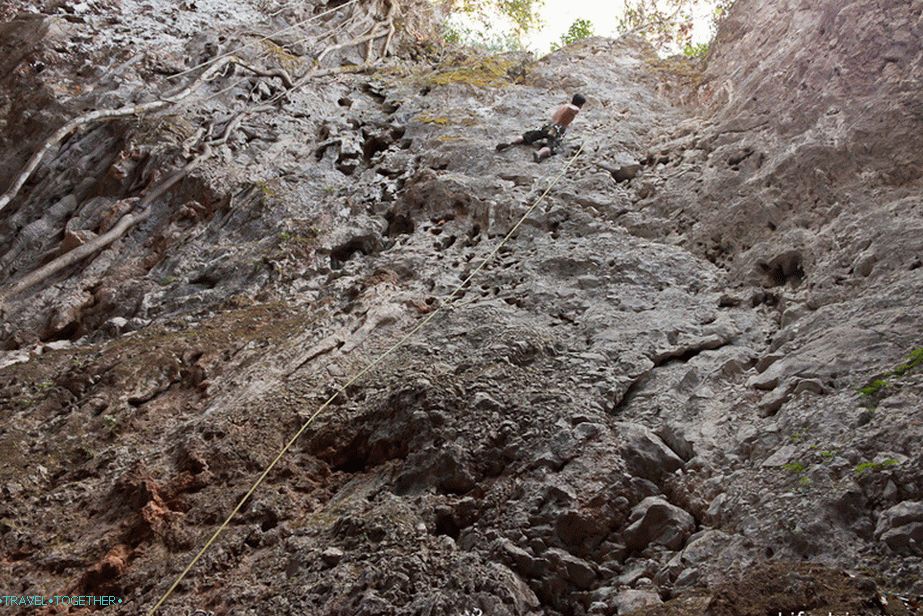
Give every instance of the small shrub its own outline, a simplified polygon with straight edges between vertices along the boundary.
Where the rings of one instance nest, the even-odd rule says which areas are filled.
[[[451,25],[445,24],[443,28],[442,36],[445,43],[449,45],[458,45],[462,43],[464,35],[460,29]]]
[[[911,370],[923,365],[923,348],[919,348],[912,351],[908,356],[905,362],[894,369],[894,374],[897,376],[902,376]]]
[[[872,396],[878,393],[888,385],[887,381],[883,379],[875,379],[859,389],[858,393],[863,396]]]
[[[265,201],[266,200],[270,200],[276,197],[277,193],[270,184],[270,183],[264,180],[260,180],[254,183],[254,185],[261,193]]]
[[[103,422],[106,430],[111,434],[115,432],[118,426],[119,422],[117,418],[111,415],[103,415]]]
[[[709,43],[702,43],[694,44],[691,42],[687,42],[682,51],[683,55],[689,58],[700,59],[705,58],[709,51]]]
[[[892,458],[889,458],[879,462],[866,461],[859,464],[854,468],[854,474],[861,475],[867,472],[874,472],[879,471],[898,465],[898,461]]]
[[[802,473],[806,470],[806,466],[800,462],[796,461],[794,462],[790,462],[783,465],[783,469],[791,473],[798,474]]]
[[[900,377],[917,368],[923,365],[923,348],[918,348],[911,351],[904,362],[893,369],[881,375],[856,391],[864,397],[878,397],[884,389],[890,385],[888,379],[895,377]]]
[[[586,19],[578,18],[572,23],[567,32],[561,35],[559,43],[552,43],[551,50],[556,51],[562,48],[594,35],[593,25],[591,21]]]

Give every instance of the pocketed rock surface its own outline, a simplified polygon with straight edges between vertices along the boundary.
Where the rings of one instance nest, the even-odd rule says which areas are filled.
[[[921,105],[923,1],[738,0],[704,63],[659,59],[641,40],[590,38],[542,58],[441,49],[431,37],[436,17],[416,3],[399,7],[388,56],[369,70],[321,76],[283,98],[283,80],[231,69],[166,111],[82,127],[50,152],[0,217],[0,292],[62,254],[107,232],[162,180],[194,156],[205,129],[216,137],[240,112],[271,101],[272,109],[248,113],[209,159],[152,204],[150,216],[108,247],[3,302],[0,329],[0,590],[3,595],[108,594],[124,598],[108,614],[140,614],[152,607],[289,439],[333,393],[432,312],[480,264],[576,154],[573,164],[492,260],[430,323],[320,413],[159,611],[164,614],[265,615],[514,615],[919,613],[923,591],[923,203],[923,109]],[[5,3],[0,10],[0,190],[6,189],[45,139],[68,119],[90,110],[142,103],[191,83],[198,72],[169,77],[231,50],[253,66],[303,73],[321,54],[320,69],[362,64],[368,49],[349,40],[386,16],[388,3],[356,2],[353,21],[320,2],[86,0],[80,3]],[[558,155],[537,166],[526,147],[496,153],[494,145],[536,125],[577,90],[589,98]],[[85,613],[51,606],[38,614]]]

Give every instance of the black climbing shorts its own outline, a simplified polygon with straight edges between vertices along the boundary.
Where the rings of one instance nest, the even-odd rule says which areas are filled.
[[[529,145],[539,144],[540,142],[544,141],[543,145],[549,147],[553,152],[560,146],[564,133],[566,129],[553,125],[547,125],[538,130],[532,130],[525,132],[522,136],[525,143]]]

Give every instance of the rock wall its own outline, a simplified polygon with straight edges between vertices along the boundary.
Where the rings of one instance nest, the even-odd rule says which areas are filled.
[[[0,285],[5,289],[54,258],[105,233],[195,153],[204,135],[230,134],[196,170],[150,204],[150,216],[106,248],[3,302],[0,389],[3,502],[0,506],[0,585],[10,594],[93,593],[123,596],[117,615],[149,610],[288,439],[334,391],[432,311],[481,262],[583,144],[574,166],[452,307],[322,412],[166,604],[161,613],[268,614],[758,614],[806,610],[917,609],[923,553],[921,278],[920,140],[921,2],[737,2],[704,68],[659,60],[640,40],[589,39],[538,60],[514,54],[494,57],[430,47],[433,15],[408,4],[332,4],[201,1],[180,4],[124,1],[42,5],[0,26],[0,145],[4,146],[0,191],[63,120],[87,111],[153,101],[196,77],[175,74],[230,50],[253,66],[294,73],[362,64],[370,48],[352,39],[394,16],[393,46],[374,40],[381,61],[363,72],[321,76],[283,97],[284,80],[232,68],[164,112],[81,128],[50,153],[0,217]],[[494,144],[542,122],[549,108],[578,90],[589,97],[559,156],[537,166],[525,148],[494,152]]]

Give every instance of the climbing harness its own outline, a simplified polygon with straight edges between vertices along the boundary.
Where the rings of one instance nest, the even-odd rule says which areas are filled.
[[[221,524],[214,532],[195,556],[151,609],[147,612],[147,616],[153,616],[171,595],[177,587],[205,553],[215,542],[276,465],[314,421],[339,395],[372,370],[407,342],[457,299],[460,292],[495,258],[498,253],[561,179],[583,151],[582,145],[543,192],[532,204],[503,238],[470,274],[425,318],[389,348],[337,389],[300,427],[263,471]]]

